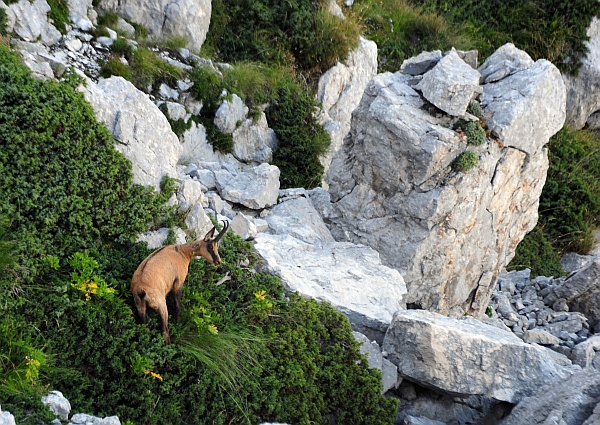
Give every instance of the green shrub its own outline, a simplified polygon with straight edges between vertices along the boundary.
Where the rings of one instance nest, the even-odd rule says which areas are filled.
[[[359,30],[357,23],[351,18],[344,21],[332,18],[322,9],[322,1],[312,2],[308,0],[292,0],[283,2],[270,0],[217,0],[212,4],[217,12],[211,20],[211,32],[207,40],[212,49],[219,57],[228,62],[245,61],[256,61],[271,64],[284,64],[296,66],[305,71],[324,71],[339,59],[345,58],[349,50],[357,45]]]
[[[48,0],[48,4],[51,10],[48,13],[48,17],[52,20],[53,24],[62,35],[67,33],[66,25],[70,24],[69,15],[68,0]]]
[[[484,58],[488,56],[496,49],[507,42],[511,42],[531,55],[534,60],[545,58],[556,64],[564,72],[576,72],[581,64],[580,60],[588,50],[584,43],[589,39],[586,33],[592,17],[600,14],[600,4],[594,0],[578,0],[567,2],[556,0],[494,0],[488,1],[424,0],[417,3],[424,9],[442,16],[451,24],[467,24],[464,28],[472,38],[476,40],[481,54]]]
[[[167,119],[170,125],[173,132],[179,137],[187,130],[191,128],[192,124],[194,121],[193,117],[189,118],[186,123],[185,118],[181,118],[177,120],[172,120],[168,113],[168,109],[166,103],[162,103],[159,108],[163,113]]]
[[[132,77],[132,69],[127,65],[122,62],[119,57],[113,56],[103,63],[99,72],[100,76],[107,78],[111,76],[120,76],[130,81]]]
[[[33,80],[26,69],[22,68],[16,55],[0,46],[0,128],[0,210],[0,215],[10,217],[11,221],[8,231],[16,243],[15,255],[20,264],[33,273],[46,255],[64,257],[97,244],[129,241],[148,228],[160,215],[162,198],[152,190],[138,185],[132,185],[131,163],[113,148],[114,141],[104,126],[97,122],[92,108],[72,86],[51,81],[45,82]]]
[[[417,55],[423,51],[430,51],[438,49],[448,50],[452,47],[462,50],[467,50],[478,47],[468,34],[461,20],[450,24],[443,18],[434,13],[424,11],[417,4],[402,0],[364,0],[353,6],[350,12],[357,15],[363,26],[366,37],[376,42],[378,47],[378,64],[379,72],[389,71],[394,72],[398,71],[404,60]]]
[[[473,145],[478,146],[484,143],[486,139],[486,135],[485,131],[479,121],[466,121],[460,118],[453,126],[454,129],[461,129],[464,133],[467,138],[467,143]]]
[[[98,17],[97,22],[98,25],[115,29],[119,18],[117,14],[113,12],[105,12],[105,13]]]
[[[564,128],[551,139],[549,145],[549,153],[550,165],[546,182],[541,195],[539,211],[540,221],[553,244],[562,252],[573,251],[586,255],[593,246],[593,237],[592,233],[598,226],[600,222],[600,168],[600,139],[594,133],[586,131],[578,131]]]
[[[453,170],[458,171],[465,173],[467,172],[477,165],[479,161],[479,158],[477,153],[470,151],[465,151],[460,155],[453,161],[452,166]]]
[[[208,68],[199,66],[201,67],[195,67],[189,76],[190,79],[194,84],[191,90],[192,95],[197,99],[202,101],[203,105],[201,115],[208,117],[214,117],[214,115],[221,102],[221,95],[225,87],[225,85],[221,77],[215,72]]]
[[[467,108],[467,112],[475,116],[481,120],[483,117],[483,110],[481,106],[478,102],[474,101],[473,101],[471,102],[470,102]]]
[[[8,34],[8,19],[6,11],[6,9],[2,8],[0,8],[0,35],[5,36]]]
[[[275,131],[278,138],[278,145],[273,154],[273,164],[278,166],[281,171],[280,180],[282,188],[303,187],[307,189],[311,189],[320,185],[323,175],[324,169],[318,158],[325,153],[330,143],[330,136],[316,121],[314,114],[316,105],[311,92],[292,90],[286,86],[279,90],[276,102],[272,103],[266,111],[267,119],[271,128]]]
[[[544,233],[541,225],[538,225],[529,233],[524,238],[517,247],[515,252],[515,256],[507,266],[507,270],[521,270],[527,268],[531,269],[531,277],[537,276],[558,277],[565,274],[560,263],[560,253],[552,244]]]

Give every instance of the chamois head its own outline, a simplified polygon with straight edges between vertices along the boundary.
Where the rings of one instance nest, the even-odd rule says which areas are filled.
[[[229,225],[227,221],[223,221],[223,227],[216,237],[212,238],[217,227],[213,227],[205,236],[203,240],[194,242],[190,245],[195,255],[199,255],[205,258],[212,266],[218,266],[221,262],[221,260],[218,251],[218,242],[228,229]]]

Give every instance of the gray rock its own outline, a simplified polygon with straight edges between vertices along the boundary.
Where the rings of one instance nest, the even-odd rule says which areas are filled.
[[[349,243],[332,242],[316,246],[303,242],[288,235],[259,234],[254,241],[255,248],[264,261],[264,271],[279,276],[288,291],[297,292],[305,297],[328,302],[335,308],[348,316],[353,329],[380,343],[393,315],[396,311],[405,307],[404,300],[406,289],[403,279],[397,271],[382,265],[378,253],[370,248]]]
[[[249,167],[236,173],[234,170],[221,169],[214,172],[217,188],[222,198],[235,203],[239,203],[251,209],[260,209],[274,205],[277,201],[279,190],[279,169],[275,166],[264,163],[256,167]]]
[[[212,229],[213,225],[210,219],[203,209],[202,204],[196,203],[191,209],[187,215],[185,222],[188,229],[196,239],[204,238],[207,233]]]
[[[159,87],[159,94],[162,98],[169,99],[178,100],[179,98],[179,92],[175,89],[171,88],[171,87],[164,83],[162,83]]]
[[[559,344],[559,338],[547,332],[540,329],[532,329],[525,331],[522,338],[524,342],[529,343],[533,343],[543,345],[550,345]]]
[[[187,47],[194,52],[198,52],[204,42],[209,26],[212,7],[210,0],[181,0],[176,2],[169,0],[103,0],[99,6],[102,10],[113,12],[130,22],[141,25],[146,28],[151,36],[155,38],[182,37],[187,40]]]
[[[573,347],[570,353],[569,357],[573,363],[585,368],[593,365],[593,362],[597,352],[600,352],[600,334],[597,334],[582,342]]]
[[[425,417],[416,417],[408,415],[404,417],[404,424],[407,425],[446,425],[446,423],[444,422],[439,421],[430,419]]]
[[[69,414],[71,410],[71,406],[69,401],[65,398],[61,392],[57,391],[50,391],[48,395],[42,397],[42,403],[47,406],[52,412],[58,416],[63,420],[68,420]]]
[[[479,72],[468,65],[461,59],[455,51],[452,51],[442,58],[431,70],[424,74],[420,83],[415,87],[422,92],[424,97],[433,104],[448,114],[455,116],[462,116],[466,113],[466,109],[476,93],[480,91],[479,81],[480,77]]]
[[[16,425],[15,419],[13,415],[9,412],[3,411],[5,412],[3,412],[0,407],[0,425]]]
[[[600,259],[589,263],[582,269],[571,275],[558,286],[554,291],[558,297],[566,299],[570,310],[583,313],[588,319],[594,328],[599,327],[600,319]]]
[[[264,112],[260,112],[258,120],[246,119],[233,131],[233,155],[239,160],[243,162],[271,162],[274,150],[277,145],[277,138],[274,131],[269,128]]]
[[[203,190],[206,187],[198,181],[194,180],[183,180],[177,189],[177,194],[176,194],[180,212],[186,212],[196,204],[200,204],[204,207],[208,207],[208,201],[205,200]]]
[[[522,71],[495,84],[514,78],[515,91],[526,94],[521,103],[491,101],[496,116],[514,116],[515,121],[507,122],[505,134],[521,142],[511,141],[520,148],[501,148],[495,143],[487,143],[473,150],[479,154],[479,165],[467,173],[453,173],[449,166],[468,146],[452,129],[449,119],[435,117],[423,110],[425,105],[418,93],[407,85],[408,76],[400,73],[379,74],[370,82],[360,103],[353,115],[351,131],[343,146],[336,154],[326,177],[332,201],[328,224],[335,239],[368,245],[381,253],[383,263],[400,271],[409,287],[407,302],[415,306],[445,314],[458,307],[479,317],[487,307],[500,271],[513,257],[516,246],[537,223],[537,208],[548,164],[547,153],[543,148],[551,132],[557,132],[563,123],[558,118],[564,115],[564,89],[557,69],[542,61],[533,72]],[[520,124],[513,109],[522,106],[533,116],[526,129]],[[547,135],[543,142],[538,134]],[[503,104],[504,111],[496,110]]]
[[[507,43],[498,49],[479,67],[479,71],[485,83],[490,83],[498,81],[518,71],[524,70],[532,66],[535,63],[527,53],[517,48],[511,43]]]
[[[170,228],[162,228],[155,231],[148,232],[138,235],[136,242],[146,242],[149,249],[155,249],[163,246],[165,241],[169,234]],[[186,243],[186,235],[184,231],[180,228],[175,228],[176,244],[182,244]]]
[[[177,176],[176,165],[182,153],[182,147],[177,137],[173,132],[165,116],[149,98],[132,84],[121,77],[113,77],[106,79],[102,79],[96,84],[88,79],[85,87],[80,85],[80,90],[94,109],[98,120],[104,123],[118,142],[115,147],[132,162],[134,182],[159,189],[161,180],[164,175]]]
[[[382,356],[381,350],[379,344],[375,341],[370,341],[364,334],[357,332],[352,332],[355,338],[360,344],[360,353],[367,355],[369,367],[377,369],[382,372],[383,393],[385,393],[398,385],[398,374],[397,367],[387,359]]]
[[[231,231],[232,231],[239,236],[244,240],[253,240],[257,236],[258,232],[256,226],[251,218],[247,216],[242,213],[238,213],[231,222]]]
[[[205,161],[210,162],[219,162],[225,157],[221,154],[214,151],[212,145],[209,144],[206,137],[206,131],[203,125],[192,122],[191,127],[182,134],[181,139],[182,152],[179,160],[179,164],[184,164],[188,165]],[[215,187],[204,184],[210,189]]]
[[[500,139],[504,145],[516,148],[533,155],[545,146],[549,138],[559,130],[565,122],[566,114],[565,108],[566,90],[559,71],[554,65],[545,60],[539,60],[524,69],[519,69],[499,81],[484,85],[481,106],[484,108],[487,128]],[[521,62],[524,52],[515,49],[511,49],[512,58],[516,61]],[[494,54],[485,61],[483,68],[487,63],[494,64]],[[554,105],[548,105],[548,99],[553,99]]]
[[[571,273],[580,269],[584,267],[594,260],[600,260],[600,255],[583,255],[572,252],[564,254],[561,260],[561,265],[564,271],[568,273]]]
[[[241,123],[245,121],[247,115],[249,110],[238,95],[232,93],[231,100],[224,100],[215,113],[214,123],[222,133],[232,134]]]
[[[523,399],[514,407],[509,416],[500,422],[501,425],[546,425],[555,424],[576,425],[581,424],[593,415],[594,410],[600,401],[600,372],[594,369],[586,368],[574,374],[564,381],[559,383],[554,382],[541,386],[533,394]]]
[[[36,0],[32,1],[26,0],[20,0],[16,3],[9,4],[7,12],[9,16],[9,33],[13,31],[22,39],[26,41],[33,42],[39,39],[45,46],[51,46],[57,43],[61,39],[62,35],[53,25],[48,22],[47,15],[51,9],[46,0]]]
[[[503,401],[514,403],[531,394],[541,385],[552,382],[557,383],[567,378],[570,374],[568,370],[554,363],[544,349],[525,343],[512,334],[484,324],[470,317],[457,320],[422,310],[407,310],[397,312],[386,334],[383,347],[388,354],[388,359],[397,365],[401,375],[422,384],[458,395],[481,395]]]
[[[442,52],[439,50],[429,52],[423,52],[416,56],[408,59],[403,62],[400,69],[401,72],[410,75],[419,75],[423,74],[433,68],[442,58]]]
[[[310,200],[304,197],[299,197],[294,199],[282,201],[273,207],[270,214],[265,218],[269,226],[269,232],[274,234],[289,235],[307,243],[314,244],[334,242],[330,232],[313,206]]]
[[[318,118],[319,122],[331,136],[331,143],[326,153],[320,160],[326,172],[334,155],[342,146],[344,137],[349,133],[352,113],[358,105],[368,83],[377,73],[377,45],[372,41],[359,36],[359,44],[357,48],[349,53],[344,62],[339,62],[320,77],[318,85],[317,100],[322,106]]]

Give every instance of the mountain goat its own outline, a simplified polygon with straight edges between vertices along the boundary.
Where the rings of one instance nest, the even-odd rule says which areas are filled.
[[[214,239],[215,226],[210,230],[203,239],[184,244],[165,246],[153,252],[139,265],[132,278],[131,289],[139,316],[143,323],[147,322],[146,310],[147,306],[157,311],[161,318],[163,335],[166,343],[170,345],[170,338],[168,330],[168,311],[166,301],[166,297],[169,292],[174,291],[175,307],[175,317],[179,317],[181,310],[181,302],[183,285],[188,272],[188,267],[191,259],[197,256],[202,256],[213,266],[219,265],[221,261],[218,251],[218,243],[228,228],[228,224],[225,220],[223,228]]]

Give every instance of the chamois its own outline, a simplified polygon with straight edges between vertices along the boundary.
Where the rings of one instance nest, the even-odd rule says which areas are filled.
[[[218,243],[228,228],[228,224],[225,220],[223,228],[214,239],[215,226],[205,235],[204,239],[184,244],[166,246],[156,250],[151,254],[139,265],[132,278],[131,289],[139,316],[143,323],[147,322],[146,310],[147,306],[157,311],[161,318],[163,335],[166,343],[170,345],[170,338],[168,330],[168,311],[166,301],[166,297],[169,292],[174,291],[175,307],[175,317],[179,317],[181,310],[181,302],[183,285],[188,272],[188,267],[191,259],[197,256],[202,256],[213,266],[219,265],[221,261],[218,251]]]

